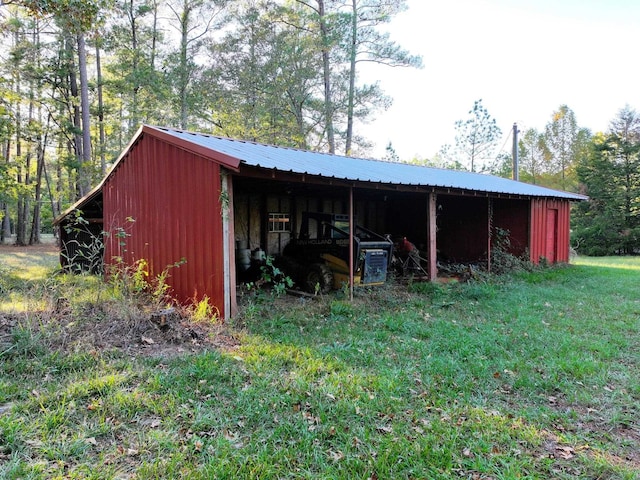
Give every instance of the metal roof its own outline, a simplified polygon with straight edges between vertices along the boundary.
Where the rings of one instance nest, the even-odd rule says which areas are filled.
[[[573,200],[586,200],[587,196],[542,187],[491,175],[393,162],[343,156],[268,145],[247,141],[237,140],[205,134],[166,128],[145,126],[142,130],[152,134],[155,129],[184,142],[238,159],[241,164],[292,173],[312,175],[343,180],[398,185],[433,187],[458,189],[499,194],[561,198]]]

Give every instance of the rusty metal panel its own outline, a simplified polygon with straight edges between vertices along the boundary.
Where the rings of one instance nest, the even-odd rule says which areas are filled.
[[[126,153],[126,161],[120,162],[104,184],[104,227],[109,233],[106,243],[106,263],[114,264],[114,257],[121,257],[126,265],[131,265],[140,260],[148,261],[150,275],[155,276],[168,269],[168,283],[171,287],[173,296],[182,303],[201,300],[207,296],[224,317],[224,286],[221,190],[220,165],[150,136],[144,136]],[[187,263],[174,266],[183,261]]]

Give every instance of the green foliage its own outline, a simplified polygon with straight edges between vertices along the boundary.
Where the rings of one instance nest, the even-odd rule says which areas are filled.
[[[272,291],[275,296],[280,296],[286,293],[286,290],[293,287],[294,282],[290,277],[284,274],[284,272],[273,264],[274,260],[272,256],[267,256],[265,263],[261,268],[261,278],[262,282],[272,285]]]
[[[367,120],[377,108],[386,108],[390,103],[377,84],[363,85],[349,81],[351,34],[357,34],[358,60],[399,65],[418,65],[418,59],[409,55],[377,28],[405,9],[405,2],[359,1],[357,15],[351,15],[352,6],[328,2],[321,22],[315,9],[299,2],[174,1],[167,3],[144,0],[21,0],[4,9],[2,38],[8,52],[0,67],[0,138],[10,149],[6,156],[21,164],[1,162],[0,201],[9,203],[11,219],[28,228],[29,219],[18,216],[18,188],[22,188],[26,204],[35,201],[47,212],[47,219],[53,218],[87,191],[89,181],[95,184],[141,124],[172,125],[287,146],[322,149],[327,143],[328,121],[335,123],[337,135],[351,138],[357,147],[369,143],[356,133],[358,125],[346,119]],[[320,56],[326,50],[330,66],[326,80],[331,82],[333,94],[330,110],[325,109],[324,73]],[[82,53],[78,41],[86,36],[89,55],[89,79],[79,78]],[[91,132],[96,156],[84,158],[90,149],[82,135]],[[88,89],[94,91],[92,106],[80,105]],[[44,168],[22,163],[41,154]],[[82,118],[91,128],[82,128],[79,118],[90,111],[92,118]],[[359,20],[355,32],[350,30],[351,18]],[[35,187],[50,199],[35,198]]]
[[[19,197],[22,185],[16,181],[15,168],[12,164],[0,163],[0,202],[6,202],[15,201]],[[4,212],[0,212],[1,215]]]
[[[549,171],[549,166],[551,158],[551,153],[547,147],[545,135],[530,127],[520,138],[518,146],[519,152],[519,175],[521,180],[536,184],[545,185],[543,175]]]
[[[524,252],[520,257],[512,253],[510,231],[497,227],[493,231],[491,255],[491,272],[498,275],[533,269],[534,265],[530,261],[528,252]]]
[[[150,276],[148,260],[140,259],[129,265],[121,261],[109,266],[107,274],[108,282],[116,296],[125,299],[139,299],[153,305],[157,308],[162,308],[168,304],[172,303],[170,294],[172,289],[168,283],[171,268],[178,268],[186,262],[183,260],[167,266],[159,273],[154,276]],[[204,299],[202,307],[208,303],[208,299]],[[201,309],[197,311],[203,313]]]
[[[65,222],[62,226],[68,235],[69,240],[67,240],[61,253],[65,257],[67,270],[77,273],[88,272],[96,274],[100,274],[104,273],[104,231],[97,232],[91,228],[89,221],[85,219],[81,210],[77,209],[69,214]]]
[[[116,256],[108,266],[106,274],[109,283],[117,295],[125,299],[138,298],[148,301],[158,308],[162,308],[167,304],[171,303],[171,288],[168,282],[171,269],[178,268],[186,263],[185,257],[167,266],[162,271],[151,274],[149,262],[143,258],[128,263],[124,256]],[[114,233],[121,253],[125,254],[127,250],[127,239],[131,236],[127,227],[136,221],[133,217],[127,217],[128,226],[115,228]]]
[[[577,185],[575,168],[579,161],[586,155],[591,135],[588,130],[578,126],[574,112],[566,105],[561,105],[558,110],[553,112],[552,118],[545,128],[545,145],[548,150],[549,160],[549,171],[556,179],[556,187],[565,190],[576,191]]]
[[[86,32],[93,28],[98,17],[99,13],[102,8],[106,8],[108,0],[23,0],[20,2],[24,5],[36,15],[53,15],[60,24],[66,29],[74,33]]]
[[[577,173],[589,196],[589,201],[579,204],[574,210],[574,227],[571,241],[579,252],[592,255],[631,254],[637,252],[640,246],[640,118],[634,110],[627,107],[620,111],[609,132],[594,139],[589,153],[578,166]]]
[[[455,122],[456,134],[456,148],[461,155],[459,161],[467,166],[473,172],[478,167],[484,167],[481,163],[492,160],[497,143],[502,133],[495,120],[488,112],[481,99],[475,101],[472,109],[468,112],[469,116],[466,120],[459,120]]]

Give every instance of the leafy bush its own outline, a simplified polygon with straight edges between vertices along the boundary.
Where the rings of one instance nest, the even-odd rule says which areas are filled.
[[[497,274],[503,274],[516,271],[531,270],[534,265],[530,262],[527,250],[521,256],[513,255],[509,230],[503,229],[498,227],[494,229],[493,246],[491,252],[491,272]]]
[[[294,283],[292,279],[288,276],[278,267],[274,263],[274,258],[271,256],[266,256],[265,264],[260,267],[261,276],[255,283],[248,283],[247,286],[250,290],[257,286],[268,285],[272,287],[271,294],[278,297],[284,294],[288,288],[292,287]]]

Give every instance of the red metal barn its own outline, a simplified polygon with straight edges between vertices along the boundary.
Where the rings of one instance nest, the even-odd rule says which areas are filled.
[[[132,265],[141,260],[148,262],[151,276],[167,271],[174,298],[183,303],[208,298],[223,318],[233,315],[236,298],[236,282],[254,250],[276,257],[296,234],[304,212],[321,212],[342,215],[373,231],[411,239],[427,259],[427,271],[431,279],[438,277],[438,266],[445,262],[484,262],[489,267],[498,231],[508,234],[510,252],[519,256],[528,253],[531,261],[565,262],[569,260],[569,204],[587,197],[486,175],[317,153],[165,128],[143,126],[100,185],[55,221],[63,228],[72,220],[75,209],[90,212],[94,231],[99,224],[105,233],[104,261],[107,266],[117,264]],[[64,228],[62,257],[72,258],[76,239],[72,230]]]
[[[120,258],[128,266],[140,260],[148,262],[149,272],[156,276],[167,269],[170,283],[174,296],[184,302],[192,300],[196,302],[208,297],[224,317],[228,310],[224,301],[226,250],[222,245],[226,188],[221,171],[221,164],[233,169],[237,167],[237,161],[203,151],[185,142],[168,141],[160,130],[150,134],[144,131],[126,151],[104,183],[103,189],[105,243],[105,258],[108,263]]]

